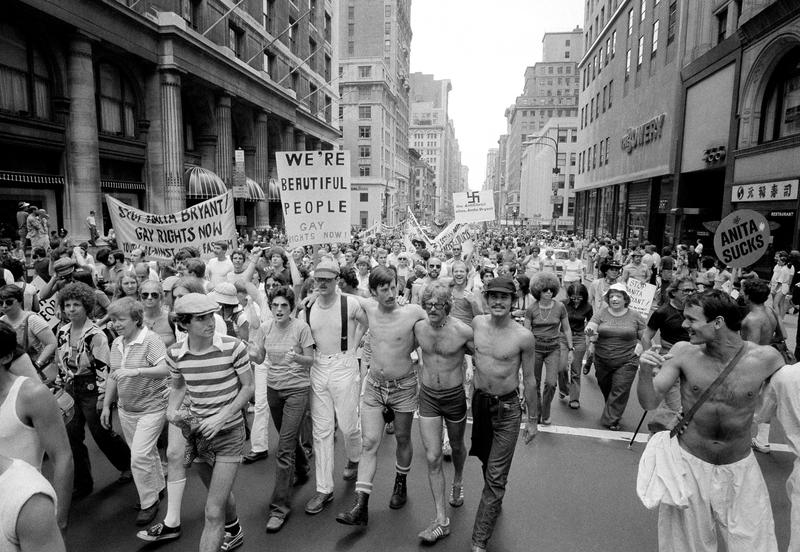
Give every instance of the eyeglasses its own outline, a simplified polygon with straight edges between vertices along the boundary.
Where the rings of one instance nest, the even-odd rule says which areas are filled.
[[[328,284],[333,282],[335,278],[314,278],[315,282],[319,284]]]
[[[16,299],[4,299],[6,300],[2,300],[2,305],[5,306],[13,306],[16,301]]]
[[[424,302],[423,306],[425,310],[430,310],[433,308],[437,310],[442,310],[446,307],[446,303],[436,302],[438,303]]]
[[[141,292],[140,295],[142,299],[149,299],[147,298],[157,299],[161,297],[161,294],[158,292]]]
[[[275,288],[280,287],[280,284],[275,282],[272,283],[266,282],[265,285],[266,288]]]
[[[690,295],[696,293],[697,290],[692,288],[688,288],[684,289],[678,289],[677,291],[683,294]]]
[[[441,268],[442,265],[440,264],[431,264],[430,263],[429,268]]]

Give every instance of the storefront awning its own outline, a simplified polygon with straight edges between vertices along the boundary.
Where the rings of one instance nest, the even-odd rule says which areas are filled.
[[[271,177],[268,184],[268,193],[267,197],[270,202],[280,202],[280,188],[277,180]]]
[[[246,180],[248,196],[244,201],[250,201],[254,202],[259,201],[266,201],[266,197],[262,188],[255,180],[248,178]]]
[[[48,175],[31,173],[11,172],[0,172],[0,181],[24,183],[29,184],[47,184],[64,185],[64,177],[60,175]]]
[[[210,198],[227,193],[228,189],[222,179],[212,171],[201,167],[192,167],[186,170],[184,177],[188,198]]]
[[[107,190],[141,191],[145,191],[146,187],[143,182],[133,181],[113,180],[101,179],[101,188]]]

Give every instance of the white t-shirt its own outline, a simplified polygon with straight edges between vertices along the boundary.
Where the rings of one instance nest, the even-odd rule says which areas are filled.
[[[213,287],[219,283],[226,281],[226,275],[234,270],[232,262],[228,257],[221,261],[215,257],[209,260],[206,268],[207,272],[207,276]]]

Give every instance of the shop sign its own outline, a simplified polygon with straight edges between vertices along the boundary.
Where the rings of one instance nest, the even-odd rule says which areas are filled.
[[[649,143],[653,142],[661,137],[666,114],[662,113],[641,125],[637,127],[631,127],[627,129],[623,135],[621,142],[621,146],[623,150],[630,154],[635,149]]]
[[[790,217],[794,217],[796,212],[796,211],[791,210],[789,211],[773,211],[769,212],[768,216],[772,218]]]
[[[765,217],[760,213],[747,209],[733,211],[721,221],[714,236],[714,247],[716,255],[722,262],[731,267],[740,268],[754,264],[766,251],[770,242],[770,235],[769,226]]]
[[[704,150],[702,158],[704,162],[708,165],[712,165],[723,162],[726,157],[726,148],[723,144],[723,146],[714,147]]]
[[[798,179],[790,180],[761,183],[738,185],[732,186],[732,202],[776,201],[787,200],[796,200],[798,196]]]

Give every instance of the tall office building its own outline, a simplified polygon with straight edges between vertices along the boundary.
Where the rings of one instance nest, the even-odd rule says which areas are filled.
[[[506,109],[507,129],[505,181],[505,193],[501,198],[501,203],[512,212],[519,209],[519,197],[523,144],[527,140],[529,135],[534,135],[544,128],[551,117],[577,117],[579,86],[577,63],[583,52],[583,30],[579,27],[572,31],[564,32],[545,33],[542,42],[543,52],[542,61],[526,68],[523,94],[518,97],[513,105]]]
[[[404,215],[409,200],[407,192],[410,171],[408,127],[409,123],[409,68],[411,33],[410,22],[411,0],[388,0],[381,2],[370,0],[339,0],[339,43],[340,117],[344,148],[351,152],[352,174],[351,224],[367,227],[380,220],[393,225]]]
[[[449,116],[449,93],[452,88],[449,79],[438,80],[431,75],[416,72],[411,75],[411,105],[410,146],[419,151],[425,161],[433,168],[435,175],[435,191],[434,195],[436,216],[439,221],[452,218],[452,193],[458,190],[460,177],[460,152],[456,138],[454,125]]]

